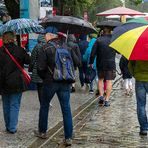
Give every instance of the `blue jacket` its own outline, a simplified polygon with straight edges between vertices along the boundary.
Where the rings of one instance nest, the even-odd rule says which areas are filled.
[[[88,65],[90,61],[90,57],[92,49],[92,48],[97,39],[96,38],[92,38],[89,43],[88,46],[88,48],[86,50],[84,55],[83,56],[84,61],[87,61]],[[93,68],[96,69],[96,57],[93,64]]]

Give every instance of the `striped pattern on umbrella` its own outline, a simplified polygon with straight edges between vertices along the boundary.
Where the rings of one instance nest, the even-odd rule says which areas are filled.
[[[1,27],[0,28],[0,34],[3,34],[5,32],[10,31],[14,32],[19,35],[22,34],[36,33],[40,33],[43,32],[44,29],[43,28],[41,25],[39,25],[37,21],[31,19],[21,18],[19,19],[14,19],[9,21]]]

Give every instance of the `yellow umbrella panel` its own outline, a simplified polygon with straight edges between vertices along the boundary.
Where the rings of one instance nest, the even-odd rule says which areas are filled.
[[[109,46],[115,49],[116,50],[128,59],[130,59],[130,58],[134,51],[132,50],[134,50],[136,45],[137,45],[138,41],[142,34],[148,27],[148,25],[144,25],[146,26],[139,27],[126,32],[121,35],[110,44]],[[139,50],[138,52],[142,49],[137,49]],[[141,42],[141,39],[140,40]]]

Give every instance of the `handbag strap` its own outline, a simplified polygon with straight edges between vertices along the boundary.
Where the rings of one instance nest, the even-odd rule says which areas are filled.
[[[12,60],[21,71],[23,68],[21,66],[13,56],[8,50],[5,46],[3,46],[6,52],[10,57]]]

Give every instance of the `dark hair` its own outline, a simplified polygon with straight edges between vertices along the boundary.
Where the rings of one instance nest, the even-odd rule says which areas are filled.
[[[14,33],[10,31],[3,33],[2,37],[3,41],[4,44],[11,43],[15,42],[16,37]]]

